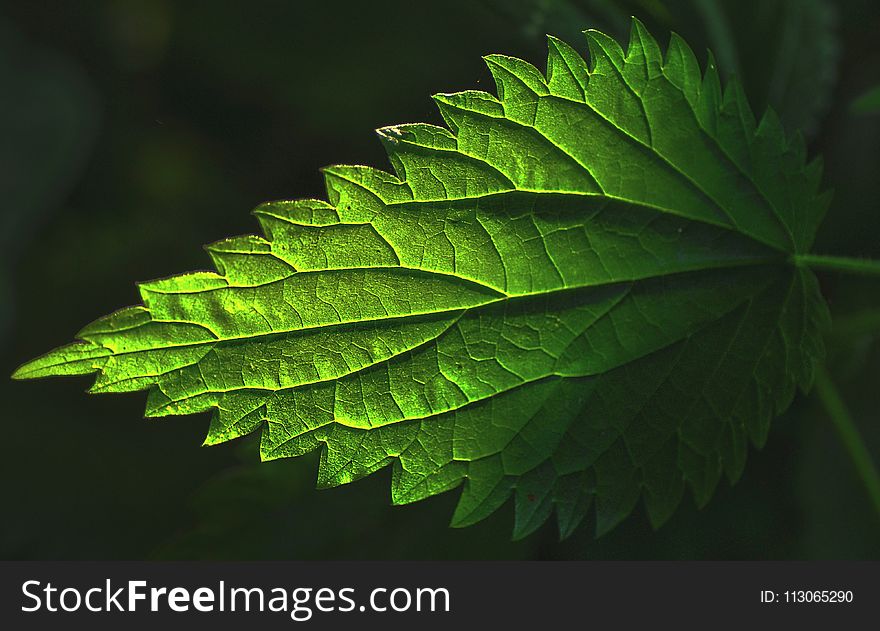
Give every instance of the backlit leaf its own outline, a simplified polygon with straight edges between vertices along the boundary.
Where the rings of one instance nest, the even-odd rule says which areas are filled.
[[[205,444],[217,444],[260,430],[262,459],[295,457],[320,448],[319,486],[345,484],[391,464],[393,502],[408,503],[464,485],[452,525],[465,526],[486,517],[514,495],[516,537],[526,536],[555,512],[562,537],[572,532],[594,506],[597,532],[607,532],[642,500],[655,526],[671,516],[688,486],[699,505],[709,500],[722,474],[735,481],[744,467],[748,442],[764,444],[771,419],[789,405],[797,387],[810,387],[827,312],[812,272],[792,264],[793,255],[808,252],[829,198],[820,189],[821,165],[807,162],[801,137],[788,139],[772,111],[756,121],[737,82],[722,88],[712,59],[704,73],[688,45],[674,35],[665,53],[638,21],[626,50],[604,34],[588,30],[589,64],[567,44],[550,37],[546,74],[518,58],[486,56],[498,93],[471,91],[434,97],[449,128],[414,123],[379,130],[394,173],[363,166],[336,166],[325,169],[328,200],[269,202],[254,211],[264,235],[228,238],[207,248],[217,268],[140,284],[142,305],[123,309],[85,327],[74,342],[21,366],[16,378],[98,373],[92,392],[147,391],[148,417],[214,411]]]

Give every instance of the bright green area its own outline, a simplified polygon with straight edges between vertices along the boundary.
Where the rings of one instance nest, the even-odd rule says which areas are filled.
[[[568,536],[595,506],[597,532],[607,532],[642,500],[655,526],[668,519],[689,487],[699,505],[707,502],[723,474],[735,481],[744,467],[748,442],[764,444],[771,419],[789,405],[796,389],[812,383],[827,313],[812,272],[790,263],[808,252],[828,202],[818,161],[807,163],[801,137],[787,138],[772,112],[756,122],[737,82],[722,90],[713,62],[703,74],[690,48],[674,35],[665,54],[637,21],[627,51],[599,32],[589,31],[590,65],[569,46],[551,37],[546,75],[522,60],[496,55],[486,57],[498,94],[471,91],[434,97],[449,129],[419,124],[380,129],[395,174],[367,167],[335,166],[325,170],[329,203],[313,200],[264,204],[255,211],[265,235],[232,238],[207,247],[217,269],[140,284],[142,306],[125,308],[84,328],[75,342],[20,367],[15,378],[97,373],[94,392],[148,391],[148,416],[215,411],[205,443],[215,444],[260,430],[263,459],[299,456],[321,447],[319,485],[340,485],[392,465],[392,501],[407,504],[464,484],[452,525],[471,525],[515,496],[515,537],[526,536],[555,512],[561,536]]]

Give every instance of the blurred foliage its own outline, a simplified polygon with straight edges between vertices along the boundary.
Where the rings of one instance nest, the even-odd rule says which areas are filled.
[[[5,210],[0,215],[0,337],[4,334],[12,318],[13,299],[8,269],[23,247],[64,198],[80,173],[88,155],[97,129],[98,115],[97,96],[78,63],[45,47],[30,45],[12,25],[0,20],[0,82],[7,97],[0,99],[0,136],[4,139],[0,147],[0,196]]]
[[[673,28],[698,47],[714,43],[719,27],[710,25],[709,4],[722,13],[730,51],[718,63],[742,75],[754,106],[773,103],[790,127],[808,127],[811,151],[826,154],[827,181],[837,192],[817,245],[819,252],[880,257],[880,215],[875,176],[880,170],[880,117],[853,114],[850,103],[880,81],[880,5],[874,0],[741,1],[649,0],[498,3],[448,0],[442,3],[322,3],[123,0],[64,3],[19,0],[0,8],[0,78],[4,79],[0,235],[9,296],[0,299],[15,334],[2,338],[5,374],[38,349],[66,342],[81,323],[137,298],[132,282],[208,265],[198,245],[257,227],[246,211],[265,199],[323,195],[319,166],[337,162],[387,165],[381,147],[369,129],[406,121],[440,122],[429,94],[492,85],[479,55],[500,51],[543,63],[543,32],[554,32],[583,50],[582,28],[605,28],[617,37],[632,12],[659,34]],[[258,464],[255,445],[246,443],[199,449],[208,416],[144,421],[139,397],[86,398],[87,380],[18,383],[0,379],[4,408],[4,513],[0,549],[2,558],[880,558],[880,528],[830,424],[812,397],[802,397],[775,426],[766,449],[751,453],[743,479],[733,488],[722,485],[710,506],[698,511],[689,499],[667,525],[653,533],[642,512],[597,541],[587,526],[560,545],[551,523],[524,541],[509,542],[510,506],[470,529],[447,529],[456,492],[406,507],[390,507],[385,474],[332,490],[314,491],[314,459]],[[880,453],[880,356],[877,282],[825,274],[821,279],[838,323],[831,335],[830,368],[874,453]],[[774,63],[755,63],[767,53]]]

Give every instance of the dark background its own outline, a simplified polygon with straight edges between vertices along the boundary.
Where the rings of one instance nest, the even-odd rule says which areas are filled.
[[[204,243],[258,228],[246,211],[267,199],[323,196],[319,167],[337,162],[388,166],[372,128],[414,120],[441,123],[428,95],[470,88],[492,89],[480,55],[500,51],[543,65],[545,31],[560,35],[585,52],[581,29],[594,26],[625,40],[628,14],[638,15],[664,43],[669,30],[678,30],[700,52],[711,44],[724,71],[740,74],[756,110],[773,103],[789,129],[803,128],[812,152],[826,154],[826,181],[837,193],[815,249],[819,252],[880,257],[880,116],[853,112],[852,100],[880,81],[880,5],[876,0],[630,0],[385,2],[226,2],[137,0],[60,2],[23,1],[0,4],[0,373],[9,375],[19,363],[69,340],[83,324],[138,299],[133,282],[208,266]],[[314,491],[316,457],[260,464],[253,440],[200,449],[208,415],[142,420],[143,395],[86,396],[87,378],[17,383],[0,377],[1,477],[0,557],[5,559],[596,558],[880,558],[880,520],[815,397],[801,397],[775,425],[766,448],[752,452],[743,479],[732,488],[723,483],[708,507],[698,511],[689,497],[669,523],[653,533],[641,509],[609,535],[594,540],[589,524],[560,544],[552,521],[526,540],[510,542],[511,506],[463,531],[447,528],[458,491],[405,507],[389,506],[388,471],[337,489]],[[838,323],[829,336],[829,366],[874,454],[880,453],[880,283],[822,274],[822,285]]]

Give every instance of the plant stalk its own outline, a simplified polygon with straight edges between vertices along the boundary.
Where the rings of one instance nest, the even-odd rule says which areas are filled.
[[[880,474],[854,421],[849,413],[828,373],[826,368],[823,366],[818,369],[816,376],[816,386],[818,396],[835,427],[842,442],[861,479],[864,484],[879,519],[880,517]]]
[[[821,269],[866,275],[875,276],[880,276],[880,261],[869,259],[856,258],[810,254],[795,255],[794,260],[796,264],[806,266],[815,269]]]

